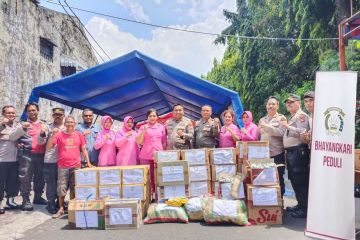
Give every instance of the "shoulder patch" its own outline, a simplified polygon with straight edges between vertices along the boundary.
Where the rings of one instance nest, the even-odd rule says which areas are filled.
[[[301,122],[305,122],[306,116],[305,114],[301,114],[299,118]]]

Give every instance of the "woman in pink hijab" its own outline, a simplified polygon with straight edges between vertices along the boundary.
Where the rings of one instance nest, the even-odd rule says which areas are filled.
[[[239,141],[240,139],[241,132],[239,128],[234,124],[233,123],[235,116],[234,112],[231,110],[225,110],[222,115],[223,117],[224,122],[224,126],[221,127],[221,130],[219,136],[219,146],[220,148],[224,148],[235,147],[236,145],[236,141]]]
[[[135,165],[137,164],[139,149],[138,145],[136,141],[136,132],[132,129],[134,125],[134,119],[130,116],[126,116],[124,120],[123,128],[119,130],[116,134],[115,146],[118,148],[118,152],[116,158],[116,165],[119,166]]]
[[[241,135],[241,141],[257,141],[259,137],[259,134],[257,125],[253,123],[253,119],[252,114],[250,111],[245,111],[242,116],[242,119],[244,124],[244,128],[241,129],[242,134]]]
[[[109,116],[103,116],[101,120],[102,127],[103,129],[98,134],[94,145],[94,149],[99,150],[100,150],[98,159],[99,159],[98,165],[99,167],[104,166],[114,166],[115,164],[116,151],[115,144],[115,135],[114,131],[110,130],[113,123],[113,119]]]

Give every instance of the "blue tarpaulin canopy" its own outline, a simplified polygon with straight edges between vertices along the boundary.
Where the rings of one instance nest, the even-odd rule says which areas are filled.
[[[213,107],[213,116],[218,116],[231,105],[237,117],[238,124],[242,125],[241,116],[243,109],[238,93],[201,79],[153,59],[137,51],[133,51],[125,55],[105,63],[101,64],[67,77],[44,85],[38,86],[33,89],[29,98],[29,102],[38,102],[40,97],[61,103],[65,105],[80,109],[88,108],[93,109],[96,114],[103,115],[109,115],[115,119],[121,120],[128,115],[133,116],[136,122],[142,121],[146,119],[146,113],[148,109],[153,108],[157,109],[159,116],[172,111],[172,105],[176,103],[180,103],[184,106],[185,114],[188,117],[195,120],[200,118],[201,106],[207,104]]]

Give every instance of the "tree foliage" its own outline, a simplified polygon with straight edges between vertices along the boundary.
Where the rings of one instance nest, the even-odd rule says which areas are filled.
[[[208,80],[234,90],[238,92],[245,109],[253,111],[256,121],[265,113],[264,100],[271,95],[277,95],[283,100],[288,93],[302,94],[306,91],[314,88],[315,72],[319,70],[338,70],[337,40],[313,41],[303,41],[299,39],[318,38],[328,38],[337,37],[337,22],[342,18],[338,13],[344,14],[348,7],[344,0],[237,0],[237,12],[224,11],[224,15],[230,24],[215,41],[215,44],[226,44],[226,50],[220,63],[215,59],[213,67],[205,76]],[[359,70],[359,54],[349,54],[347,61],[349,69]],[[294,38],[294,41],[247,39],[241,36],[288,38]],[[355,3],[354,8],[359,10],[359,4]]]

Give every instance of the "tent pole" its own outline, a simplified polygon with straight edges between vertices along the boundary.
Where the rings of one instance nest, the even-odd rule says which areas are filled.
[[[71,108],[69,115],[71,115],[73,112],[74,108]]]

